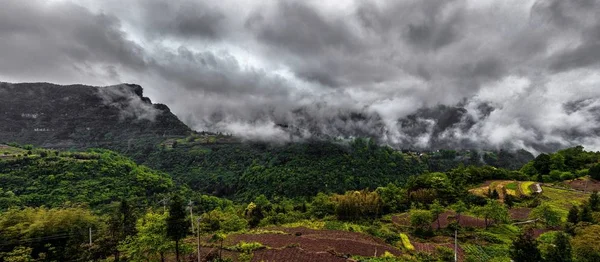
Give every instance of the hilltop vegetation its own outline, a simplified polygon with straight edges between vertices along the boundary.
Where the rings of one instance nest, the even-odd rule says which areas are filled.
[[[84,204],[94,208],[100,208],[117,200],[124,199],[129,199],[141,205],[156,200],[157,196],[171,192],[174,187],[172,180],[166,173],[155,171],[143,166],[137,165],[130,159],[110,151],[97,149],[84,152],[62,152],[29,147],[21,148],[2,146],[0,150],[0,211],[15,206],[39,207],[40,206],[53,207]]]
[[[313,196],[315,192],[340,193],[350,190],[371,189],[390,183],[403,184],[409,177],[432,171],[447,171],[462,165],[483,165],[487,163],[494,166],[514,169],[519,168],[534,157],[525,151],[510,152],[506,151],[489,152],[442,150],[431,152],[401,151],[375,144],[374,140],[364,139],[357,139],[350,141],[309,141],[302,143],[291,143],[282,145],[263,143],[241,143],[231,136],[217,134],[201,133],[184,138],[167,140],[161,144],[157,150],[149,150],[144,154],[134,156],[138,162],[171,174],[176,182],[187,185],[192,189],[218,196],[243,200],[249,200],[263,193],[267,198],[282,197],[292,198]]]

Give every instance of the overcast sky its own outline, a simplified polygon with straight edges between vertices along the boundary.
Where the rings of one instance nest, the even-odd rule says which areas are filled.
[[[592,150],[600,149],[600,0],[507,0],[497,1],[475,0],[332,1],[168,0],[1,0],[0,5],[0,82],[50,82],[65,84],[111,85],[124,82],[141,84],[152,101],[167,104],[185,123],[198,130],[224,131],[251,139],[301,140],[315,136],[349,137],[366,135],[378,138],[381,142],[402,147],[434,147],[443,141],[460,141],[471,146],[524,148],[535,151],[581,144]],[[422,108],[439,108],[438,104],[465,108],[458,121],[440,129],[435,110],[423,115]],[[399,121],[412,114],[411,123]]]

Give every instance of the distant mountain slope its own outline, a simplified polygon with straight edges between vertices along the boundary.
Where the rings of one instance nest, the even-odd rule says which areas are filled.
[[[64,86],[46,83],[22,83],[16,84],[0,83],[0,142],[12,142],[32,144],[45,147],[62,148],[86,148],[91,147],[126,148],[133,139],[155,139],[167,136],[179,136],[188,134],[191,130],[173,114],[166,105],[151,103],[150,99],[143,97],[143,88],[137,85],[126,84],[104,87],[98,87],[79,85]]]

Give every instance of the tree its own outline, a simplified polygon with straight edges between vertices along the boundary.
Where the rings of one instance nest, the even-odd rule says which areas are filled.
[[[97,229],[99,225],[98,218],[93,215],[90,210],[79,208],[46,209],[45,207],[33,208],[28,207],[23,209],[10,209],[4,212],[0,216],[0,253],[5,252],[9,252],[20,245],[26,248],[31,248],[29,252],[32,257],[36,258],[44,256],[44,261],[56,261],[85,260],[89,253],[85,253],[88,247],[80,244],[87,243],[88,239],[87,232],[89,228]],[[15,257],[19,257],[25,250],[21,248],[15,251]],[[25,239],[44,239],[44,241],[21,241]],[[80,232],[86,232],[82,235]]]
[[[459,200],[454,206],[453,204],[453,209],[457,214],[457,223],[460,225],[461,214],[467,211],[468,209],[468,208],[465,203],[461,200]]]
[[[175,195],[172,199],[169,208],[169,214],[167,220],[167,235],[171,240],[175,241],[176,261],[180,261],[179,258],[180,247],[179,245],[180,240],[186,236],[188,232],[189,222],[186,221],[186,213],[184,207],[183,199],[179,195]]]
[[[513,241],[509,251],[510,257],[513,261],[518,262],[536,262],[543,261],[540,252],[537,246],[538,245],[537,241],[533,238],[533,232],[530,230],[519,235],[517,239]]]
[[[1,258],[6,262],[32,262],[36,261],[31,255],[33,249],[29,247],[20,246],[16,246],[12,251],[5,253],[4,254],[0,253],[0,258]]]
[[[546,175],[550,173],[552,163],[551,158],[548,154],[542,153],[535,158],[533,162],[533,165],[537,172],[541,175]]]
[[[474,210],[477,215],[484,217],[486,228],[491,225],[492,220],[494,223],[504,223],[509,221],[510,219],[509,215],[508,210],[504,205],[495,200],[488,200],[487,204],[482,207],[478,207]]]
[[[493,190],[492,190],[490,198],[495,200],[499,199],[499,194],[497,190],[495,189]]]
[[[381,198],[383,206],[383,212],[387,213],[391,213],[399,211],[403,211],[407,209],[406,190],[391,183],[390,183],[385,187],[379,187],[375,190]]]
[[[584,222],[593,222],[593,218],[591,209],[588,205],[584,205],[581,210],[580,215],[579,221]]]
[[[530,216],[531,218],[538,219],[545,223],[547,226],[551,226],[551,227],[559,225],[561,221],[561,217],[559,212],[546,203],[543,203],[531,211]]]
[[[360,191],[349,191],[342,195],[335,194],[332,198],[333,202],[336,204],[335,208],[335,212],[339,220],[363,219],[368,217],[371,218],[378,217],[381,213],[382,202],[377,192],[370,192],[366,190]]]
[[[131,207],[127,201],[123,199],[120,202],[118,207],[115,207],[113,212],[111,216],[108,221],[109,227],[109,234],[108,244],[113,251],[114,258],[115,262],[118,262],[120,259],[120,253],[118,247],[119,243],[124,240],[129,236],[135,235],[136,231],[135,227],[136,225],[136,220]]]
[[[572,249],[569,237],[566,233],[558,232],[553,242],[553,245],[550,246],[545,261],[548,262],[572,262],[573,260]]]
[[[314,198],[309,209],[310,213],[317,218],[322,218],[335,212],[335,205],[331,200],[330,196],[327,195],[321,192],[319,192]]]
[[[430,206],[431,214],[432,212],[433,219],[437,220],[437,229],[439,230],[441,228],[439,215],[440,216],[444,211],[444,207],[440,204],[439,200],[436,199]]]
[[[600,180],[600,163],[599,163],[589,168],[588,175],[589,173],[590,177],[596,180]]]
[[[576,261],[585,262],[595,262],[600,261],[600,238],[597,236],[600,236],[600,225],[592,225],[581,229],[577,230],[576,235],[572,241],[573,253]]]
[[[222,256],[223,242],[226,237],[226,235],[222,233],[216,233],[211,237],[210,241],[215,242],[220,242],[219,251],[218,253],[219,259],[218,261],[222,261]]]
[[[567,217],[567,221],[573,224],[577,224],[579,221],[579,208],[578,210],[577,206],[572,206],[569,211]]]
[[[137,235],[128,238],[120,247],[120,249],[128,254],[129,260],[133,262],[142,261],[155,261],[159,259],[163,262],[165,261],[165,252],[172,249],[174,243],[167,237],[167,226],[166,222],[167,218],[167,214],[149,212],[137,221],[136,225]]]
[[[514,204],[516,197],[510,194],[505,194],[504,200],[504,204],[509,208],[511,208],[515,205]]]
[[[248,220],[250,227],[256,227],[265,216],[264,215],[261,207],[257,205],[253,202],[250,202],[247,206],[245,210],[245,215]]]
[[[123,199],[120,203],[119,209],[122,220],[122,223],[123,233],[125,237],[135,235],[136,233],[136,218],[134,214],[131,205],[126,201],[128,200]]]
[[[600,197],[597,191],[594,191],[590,196],[589,200],[588,202],[591,210],[594,211],[599,211],[600,209]]]
[[[410,221],[411,225],[415,228],[416,232],[421,232],[429,231],[431,228],[431,222],[433,219],[433,215],[430,211],[426,210],[422,210],[414,209],[410,211]]]

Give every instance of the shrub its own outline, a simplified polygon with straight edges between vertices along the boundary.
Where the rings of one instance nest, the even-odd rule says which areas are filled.
[[[564,181],[565,180],[570,180],[575,178],[575,176],[570,172],[563,172],[562,174],[561,172],[560,179]]]
[[[249,253],[255,251],[255,250],[264,249],[265,247],[262,243],[256,242],[247,242],[241,241],[236,245],[232,248],[236,251],[242,252],[245,253]]]
[[[414,251],[415,249],[413,245],[411,243],[407,235],[403,233],[401,233],[400,236],[401,242],[404,248],[409,251]]]

